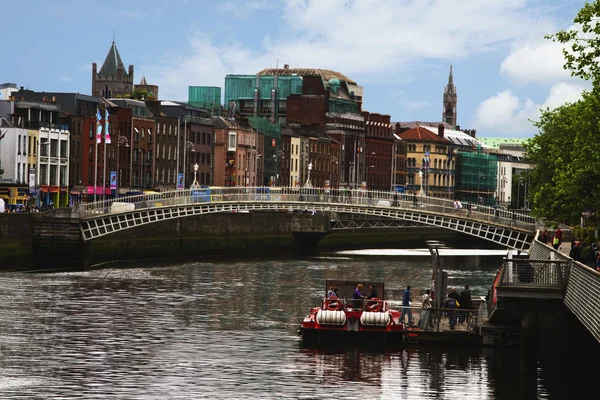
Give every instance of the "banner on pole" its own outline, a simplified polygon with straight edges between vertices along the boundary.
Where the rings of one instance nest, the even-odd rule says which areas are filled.
[[[34,168],[30,168],[29,171],[29,188],[35,188],[36,184],[36,169]]]
[[[97,110],[97,128],[96,139],[96,143],[99,144],[101,143],[101,139],[102,127],[100,120],[101,122],[101,114],[99,108]]]
[[[184,174],[182,173],[178,173],[177,180],[177,189],[184,189],[185,185],[184,178]]]
[[[107,144],[111,144],[111,140],[109,130],[109,113],[108,108],[106,108],[105,115],[105,143]]]
[[[110,190],[116,190],[117,188],[117,175],[116,171],[111,171],[110,174]]]

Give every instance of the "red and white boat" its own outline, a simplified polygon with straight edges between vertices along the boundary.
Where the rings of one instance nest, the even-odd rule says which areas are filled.
[[[319,307],[314,307],[304,319],[299,331],[305,344],[344,343],[350,343],[358,345],[376,345],[399,346],[403,344],[404,325],[400,320],[401,312],[391,308],[389,303],[384,299],[384,282],[326,280],[325,295]],[[358,283],[362,283],[364,295],[369,295],[369,286],[374,285],[380,297],[355,301],[352,296]],[[331,286],[339,288],[337,297],[326,297]]]

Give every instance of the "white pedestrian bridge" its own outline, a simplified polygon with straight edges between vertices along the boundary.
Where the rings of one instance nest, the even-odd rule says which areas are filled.
[[[388,191],[342,190],[318,188],[264,187],[201,187],[201,188],[135,195],[77,205],[77,210],[80,216],[83,239],[87,241],[127,229],[166,220],[206,214],[263,211],[329,213],[333,229],[343,229],[343,224],[335,224],[345,215],[374,217],[380,221],[404,221],[448,229],[485,239],[511,249],[526,250],[531,245],[535,232],[535,219],[529,215],[489,206],[463,204],[462,209],[456,209],[453,200],[423,196],[416,196]],[[386,222],[356,225],[352,228],[382,228]]]

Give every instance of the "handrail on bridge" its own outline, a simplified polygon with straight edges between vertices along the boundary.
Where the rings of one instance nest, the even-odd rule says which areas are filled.
[[[274,187],[201,187],[193,189],[186,189],[147,194],[138,194],[89,203],[81,203],[80,210],[85,214],[92,216],[96,214],[111,214],[163,207],[224,203],[279,203],[336,204],[364,206],[370,208],[405,209],[418,210],[425,213],[437,213],[464,219],[468,219],[533,231],[536,219],[529,215],[488,206],[472,204],[469,208],[455,209],[453,199],[422,196],[388,191],[328,189],[324,188]]]

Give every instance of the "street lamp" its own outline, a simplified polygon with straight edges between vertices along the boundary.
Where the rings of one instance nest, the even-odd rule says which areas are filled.
[[[518,182],[518,192],[516,208],[522,208],[520,205],[520,190],[521,186],[524,186],[524,179],[521,177],[519,177]],[[524,198],[525,196],[525,191],[524,193]]]
[[[278,186],[279,179],[279,175],[278,160],[280,158],[283,160],[285,158],[282,150],[277,150],[273,155],[273,157],[275,165],[275,173],[274,186]]]
[[[124,147],[129,148],[129,141],[127,137],[119,134],[117,142],[116,167],[117,174],[116,187],[115,197],[117,197],[121,179],[121,174],[119,169],[120,153],[119,149],[120,147]]]
[[[194,169],[194,180],[192,184],[192,189],[197,189],[197,188],[199,185],[197,181],[197,172],[199,168],[199,167],[198,163],[195,163],[193,167]]]
[[[310,174],[313,167],[312,163],[310,161],[307,167],[308,171],[308,173],[307,180],[305,184],[305,188],[312,188],[312,185],[310,181]]]
[[[38,136],[37,145],[36,170],[36,185],[38,202],[36,203],[39,203],[39,199],[40,177],[40,172],[39,174],[40,166],[41,146],[44,146],[45,150],[50,144],[50,140],[46,139],[46,141],[42,143],[40,138]],[[48,154],[46,154],[47,160],[46,164],[49,171],[49,158]],[[40,204],[35,204],[39,207],[40,207]],[[59,186],[59,190],[60,192],[60,188]]]
[[[187,153],[191,152],[195,153],[195,149],[194,144],[190,141],[186,141],[186,147]],[[187,174],[188,168],[186,161],[186,155],[184,152],[184,167],[183,165],[185,178],[186,182],[188,179]],[[187,162],[189,162],[191,158],[191,154],[188,154]]]
[[[333,167],[334,163],[337,167],[338,163],[338,159],[335,156],[331,156],[330,159],[330,171],[329,177],[330,187],[333,187],[332,178]]]

